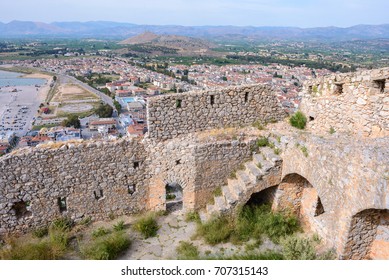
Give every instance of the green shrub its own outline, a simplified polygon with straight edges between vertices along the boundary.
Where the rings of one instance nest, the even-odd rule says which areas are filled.
[[[122,231],[120,232],[115,232],[108,235],[99,237],[90,243],[86,246],[82,247],[81,252],[85,259],[99,260],[109,260],[116,259],[122,252],[130,247],[131,241],[127,235]]]
[[[302,238],[295,236],[290,236],[282,240],[283,251],[282,249],[284,257],[285,255],[285,259],[292,260],[312,260],[316,259],[316,253],[315,248],[311,239],[309,238]]]
[[[203,224],[199,224],[197,228],[197,236],[202,236],[208,244],[213,245],[224,242],[228,241],[233,231],[233,227],[230,221],[225,217],[214,217],[210,219],[210,220]]]
[[[259,130],[264,130],[265,128],[263,124],[259,121],[257,121],[255,122],[251,125]]]
[[[73,227],[73,223],[70,218],[66,217],[62,217],[58,218],[51,222],[50,229],[54,229],[64,231],[68,231]]]
[[[90,225],[92,221],[91,217],[86,217],[82,219],[79,223],[81,225],[86,226]]]
[[[305,115],[300,111],[298,111],[293,115],[292,115],[290,119],[289,118],[290,124],[294,127],[295,127],[299,129],[304,129],[306,125],[307,119]]]
[[[122,220],[118,222],[114,225],[113,226],[114,231],[121,231],[125,229],[125,224],[123,220]]]
[[[179,247],[178,245],[176,249],[176,250],[179,259],[194,260],[199,259],[199,253],[198,248],[191,243],[183,241],[180,241]]]
[[[264,147],[269,145],[269,141],[268,138],[264,137],[260,137],[262,138],[257,139],[256,143],[257,147]]]
[[[38,238],[43,238],[43,237],[48,235],[48,232],[49,230],[47,226],[45,227],[43,227],[39,228],[34,231],[33,232],[33,236],[37,237]]]
[[[329,133],[332,134],[334,134],[336,132],[334,128],[332,127],[330,127]]]
[[[109,230],[103,227],[100,227],[98,228],[92,232],[92,237],[95,238],[96,238],[109,234]]]
[[[187,212],[186,214],[185,221],[188,222],[200,222],[200,217],[198,213],[199,212],[192,211],[191,212]]]
[[[136,231],[140,232],[145,239],[156,236],[158,231],[159,227],[154,214],[149,214],[139,219],[135,222],[133,226]]]
[[[305,146],[301,146],[300,148],[305,157],[308,157],[308,151],[306,147]]]
[[[217,187],[213,192],[213,194],[215,197],[222,196],[223,192],[222,194],[222,190],[221,187]]]
[[[11,242],[10,248],[4,249],[0,251],[0,259],[5,260],[51,260],[60,259],[63,257],[63,253],[53,249],[49,241],[40,241],[36,242],[21,243]]]

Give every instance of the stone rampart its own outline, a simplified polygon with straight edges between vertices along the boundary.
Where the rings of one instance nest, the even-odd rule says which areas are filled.
[[[380,69],[343,74],[335,74],[325,77],[307,81],[302,92],[302,97],[301,110],[306,114],[309,119],[308,128],[315,133],[328,134],[336,131],[364,137],[380,137],[389,136],[389,67]]]
[[[184,134],[217,128],[247,125],[259,120],[265,122],[284,119],[287,115],[270,86],[260,85],[254,86],[235,87],[211,91],[204,91],[190,92],[183,94],[175,94],[163,95],[148,99],[147,113],[148,119],[148,133],[150,138],[161,139],[169,139]]]

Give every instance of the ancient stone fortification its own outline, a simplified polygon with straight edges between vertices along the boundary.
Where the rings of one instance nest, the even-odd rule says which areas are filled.
[[[132,214],[150,210],[164,210],[167,206],[167,186],[179,186],[182,190],[183,210],[198,209],[203,220],[213,213],[227,213],[248,202],[271,202],[275,209],[291,208],[300,218],[305,228],[317,232],[337,253],[340,258],[350,259],[377,258],[389,258],[389,143],[388,136],[388,116],[385,112],[388,101],[387,78],[388,68],[346,75],[329,77],[307,83],[301,108],[311,119],[308,125],[308,133],[295,130],[264,131],[275,148],[265,147],[255,148],[256,137],[238,134],[227,139],[201,138],[204,130],[228,126],[246,125],[258,120],[263,122],[285,118],[285,114],[268,87],[257,86],[227,89],[219,92],[196,92],[163,96],[148,99],[149,136],[141,140],[127,139],[108,142],[84,142],[55,144],[50,147],[39,147],[29,150],[21,150],[0,159],[0,234],[22,232],[45,225],[58,216],[66,215],[77,221],[90,216],[93,220],[105,219],[112,215]],[[221,192],[211,204],[210,199],[218,187]]]
[[[287,115],[274,94],[271,88],[267,86],[256,85],[243,87],[229,88],[217,91],[190,92],[185,94],[162,95],[148,100],[148,126],[150,138],[169,139],[186,133],[201,131],[208,129],[234,126],[249,125],[258,120],[265,122],[285,119]]]
[[[389,67],[375,70],[358,72],[351,74],[336,74],[326,77],[308,81],[305,85],[302,96],[301,110],[307,114],[311,120],[308,126],[310,130],[316,133],[327,133],[332,130],[365,137],[381,137],[389,135]]]

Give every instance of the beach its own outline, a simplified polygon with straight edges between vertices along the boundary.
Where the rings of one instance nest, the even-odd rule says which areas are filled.
[[[0,124],[4,125],[4,128],[11,128],[19,136],[25,135],[31,127],[31,123],[39,108],[39,105],[44,102],[50,88],[50,82],[52,78],[51,76],[42,74],[30,74],[26,75],[23,75],[23,78],[34,78],[45,79],[46,81],[43,85],[39,86],[33,85],[9,86],[4,86],[0,87]],[[8,120],[16,119],[17,118],[22,118],[22,121],[26,123],[15,130],[14,129],[12,124],[8,124]],[[28,106],[28,112],[22,116],[18,112],[21,106]]]

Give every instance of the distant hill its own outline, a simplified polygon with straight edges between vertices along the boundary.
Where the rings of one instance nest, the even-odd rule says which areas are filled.
[[[141,34],[122,41],[118,44],[129,45],[146,45],[159,46],[171,49],[176,49],[182,51],[192,51],[201,49],[206,50],[216,46],[211,43],[207,41],[201,39],[175,35],[158,35],[154,33],[150,32],[145,32]]]
[[[137,36],[147,31],[159,35],[175,35],[209,39],[230,39],[237,38],[245,40],[279,39],[292,40],[325,40],[342,41],[364,39],[368,39],[389,38],[389,24],[375,25],[358,25],[346,28],[332,27],[305,28],[291,27],[261,27],[247,26],[243,27],[237,26],[190,26],[168,25],[139,25],[128,23],[124,23],[105,21],[75,22],[55,22],[48,24],[47,23],[23,21],[13,21],[9,23],[0,23],[0,37],[4,38],[43,37],[90,38],[122,39]],[[167,41],[176,39],[165,37]],[[181,38],[175,38],[179,41],[186,41]]]

